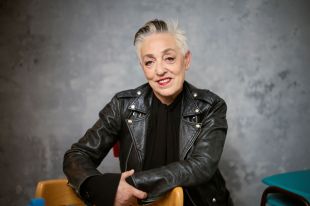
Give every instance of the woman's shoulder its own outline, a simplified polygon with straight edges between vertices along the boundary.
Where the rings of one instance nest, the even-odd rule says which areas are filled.
[[[118,98],[135,98],[139,96],[147,90],[149,89],[149,87],[148,83],[146,83],[144,84],[139,86],[133,89],[124,90],[117,93],[116,94],[115,96]]]
[[[204,89],[198,88],[197,87],[193,85],[188,82],[185,82],[185,87],[188,93],[195,99],[199,101],[205,102],[211,104],[211,105],[217,102],[225,102],[220,96],[213,92],[208,89]]]

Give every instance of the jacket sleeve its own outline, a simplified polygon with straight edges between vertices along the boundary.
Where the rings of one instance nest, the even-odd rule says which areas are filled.
[[[117,140],[121,125],[121,121],[119,109],[120,102],[115,95],[110,102],[100,111],[99,115],[99,119],[86,133],[77,143],[73,144],[71,148],[65,153],[64,157],[63,166],[63,170],[68,179],[70,185],[80,194],[81,186],[85,180],[92,176],[101,175],[101,173],[96,169],[106,155],[116,142]]]
[[[220,99],[220,100],[216,102],[202,120],[202,125],[199,133],[190,152],[185,159],[167,165],[162,167],[136,173],[132,176],[132,180],[137,188],[148,193],[148,199],[144,202],[152,201],[171,189],[177,186],[193,186],[209,181],[217,169],[222,152],[226,136],[227,128],[226,113],[227,107],[224,101]]]

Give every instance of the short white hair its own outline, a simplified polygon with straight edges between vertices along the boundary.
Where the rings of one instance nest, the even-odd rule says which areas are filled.
[[[177,45],[181,51],[184,56],[189,49],[188,48],[187,39],[185,35],[185,32],[179,28],[178,22],[176,21],[171,20],[166,22],[162,20],[155,19],[148,22],[136,32],[134,40],[134,46],[136,47],[136,51],[139,58],[140,60],[140,50],[141,44],[146,37],[152,34],[159,33],[167,33],[171,34],[175,37]]]

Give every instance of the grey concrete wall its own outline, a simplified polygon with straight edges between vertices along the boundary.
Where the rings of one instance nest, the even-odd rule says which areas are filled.
[[[33,196],[36,182],[42,179],[63,177],[62,168],[62,158],[65,151],[96,121],[98,112],[109,100],[115,92],[129,88],[133,88],[145,82],[143,75],[139,68],[132,44],[134,32],[146,21],[154,18],[177,19],[187,33],[193,57],[191,68],[187,75],[187,79],[198,87],[207,88],[217,93],[227,101],[229,128],[225,149],[220,167],[223,171],[235,202],[239,206],[258,205],[260,196],[264,186],[260,181],[262,177],[275,173],[310,168],[309,154],[305,151],[309,148],[310,118],[309,96],[310,60],[310,3],[306,0],[203,0],[143,1],[65,0],[0,0],[0,109],[0,172],[1,176],[0,205],[23,206]],[[100,167],[112,172],[119,171],[117,160],[110,154]]]

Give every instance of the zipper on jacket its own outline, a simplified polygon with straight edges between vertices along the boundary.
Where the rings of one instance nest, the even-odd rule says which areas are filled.
[[[128,166],[128,162],[131,151],[133,146],[133,142],[132,142],[127,156],[126,158],[125,167],[125,171],[127,171]]]
[[[189,199],[194,206],[197,206],[195,203],[186,189],[184,189],[184,190],[189,198]]]
[[[189,151],[192,147],[197,137],[200,133],[201,129],[200,128],[198,132],[197,130],[197,134],[194,136],[189,144],[188,148],[187,148],[185,153],[183,154],[185,154],[184,157],[182,157],[184,160],[187,155]]]

